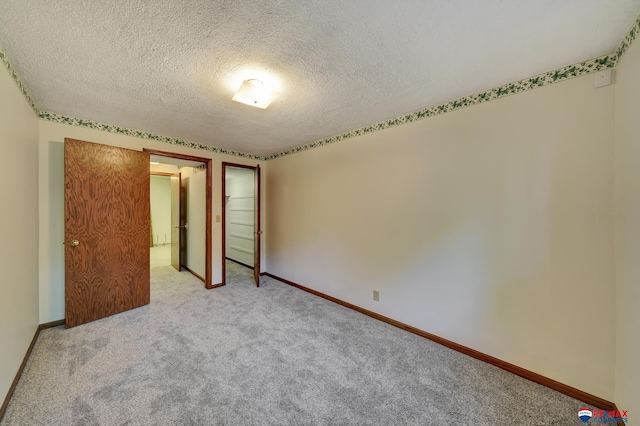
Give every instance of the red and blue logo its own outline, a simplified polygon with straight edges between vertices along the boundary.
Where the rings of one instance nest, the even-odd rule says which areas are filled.
[[[596,409],[592,410],[589,408],[585,407],[578,410],[578,416],[581,421],[586,424],[590,422],[595,423],[608,423],[613,424],[621,422],[626,423],[628,422],[628,410],[606,410]]]
[[[593,415],[592,411],[588,408],[581,408],[578,413],[578,416],[582,422],[586,424],[592,417]]]

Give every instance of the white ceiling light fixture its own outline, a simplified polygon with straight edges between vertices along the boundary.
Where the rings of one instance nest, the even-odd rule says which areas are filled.
[[[244,81],[232,99],[233,100],[248,105],[263,109],[267,108],[275,98],[276,93],[268,89],[261,80],[253,79],[249,79]]]

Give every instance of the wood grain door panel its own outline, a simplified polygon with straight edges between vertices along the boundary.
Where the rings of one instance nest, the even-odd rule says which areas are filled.
[[[171,264],[177,271],[181,271],[181,227],[180,229],[181,223],[182,209],[181,196],[181,172],[170,176],[171,182],[170,184],[171,188]]]
[[[148,304],[150,300],[149,249],[150,204],[149,199],[149,154],[116,147],[65,138],[65,304],[67,328]],[[77,246],[70,244],[75,240],[79,241]]]

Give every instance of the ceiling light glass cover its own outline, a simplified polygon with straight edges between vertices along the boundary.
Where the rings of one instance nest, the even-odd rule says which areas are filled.
[[[250,79],[244,81],[232,99],[232,100],[263,109],[267,108],[271,103],[275,97],[276,93],[266,88],[261,80],[254,79]]]

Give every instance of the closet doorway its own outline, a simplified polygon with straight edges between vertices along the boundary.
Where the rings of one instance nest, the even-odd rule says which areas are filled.
[[[211,261],[212,175],[212,159],[203,158],[155,150],[143,149],[150,154],[151,204],[151,230],[150,234],[151,254],[150,262],[152,267],[160,264],[171,265],[177,270],[185,269],[203,281],[207,289],[213,288],[212,281]]]
[[[260,287],[260,247],[261,243],[260,202],[260,167],[222,162],[222,267],[224,284],[240,282],[247,283],[252,281],[255,286]]]

